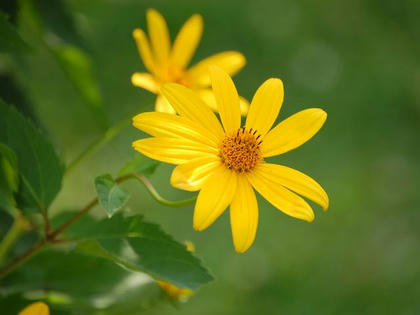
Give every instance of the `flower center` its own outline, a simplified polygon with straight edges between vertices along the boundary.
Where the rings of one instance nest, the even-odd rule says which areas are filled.
[[[257,130],[241,128],[234,135],[225,137],[222,142],[219,151],[219,155],[223,164],[228,168],[240,173],[248,172],[256,166],[261,159],[261,153],[260,146],[262,142],[261,136],[257,132]]]
[[[169,83],[169,82],[173,83],[177,83],[185,86],[188,87],[190,86],[190,83],[188,79],[187,72],[182,68],[174,66],[170,66],[161,71],[160,76],[161,81],[165,83]]]

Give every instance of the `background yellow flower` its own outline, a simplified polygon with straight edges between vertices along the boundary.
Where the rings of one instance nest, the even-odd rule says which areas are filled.
[[[134,73],[131,78],[133,85],[143,88],[158,95],[155,104],[155,109],[160,112],[175,113],[172,107],[162,95],[160,91],[162,84],[170,82],[178,83],[197,91],[202,99],[215,111],[217,108],[213,94],[209,88],[210,82],[208,71],[208,65],[217,65],[232,75],[236,74],[246,63],[246,59],[241,53],[234,51],[227,51],[213,55],[201,61],[188,69],[186,69],[201,39],[203,28],[203,20],[200,14],[195,14],[189,18],[181,28],[172,45],[171,44],[168,28],[165,20],[159,12],[153,9],[148,9],[146,14],[147,24],[150,39],[148,39],[144,31],[140,29],[135,29],[133,33],[139,52],[145,66],[149,73],[139,72]],[[241,110],[244,115],[247,111],[248,103],[245,99],[241,97]]]

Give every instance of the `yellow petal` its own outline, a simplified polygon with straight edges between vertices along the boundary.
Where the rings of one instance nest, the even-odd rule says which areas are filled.
[[[215,135],[220,141],[225,136],[221,125],[215,115],[211,110],[201,99],[198,94],[187,88],[181,85],[173,83],[169,83],[164,85],[162,89],[163,94],[174,108],[177,113],[201,125]]]
[[[181,189],[189,191],[195,191],[199,190],[204,182],[215,170],[221,166],[221,160],[216,156],[205,156],[193,160],[188,162],[184,164],[179,165],[173,170],[170,181],[172,186]]]
[[[146,13],[147,24],[152,48],[153,54],[157,63],[161,66],[167,64],[169,56],[170,48],[170,39],[168,30],[166,22],[162,15],[154,9],[148,9]]]
[[[194,229],[201,231],[205,229],[209,226],[221,215],[231,202],[236,189],[237,179],[237,174],[222,166],[212,174],[204,183],[198,195],[194,211],[193,224]]]
[[[322,109],[316,108],[311,108],[299,112],[293,115],[281,122],[264,137],[262,145],[262,153],[264,157],[268,157],[278,155],[287,152],[300,146],[311,138],[317,133],[324,123],[328,115]]]
[[[147,90],[153,93],[158,93],[159,89],[159,85],[158,84],[155,80],[153,76],[148,73],[143,73],[137,72],[132,75],[131,80],[131,81],[133,85]]]
[[[246,128],[252,128],[258,132],[262,136],[264,136],[272,126],[278,115],[283,101],[284,95],[283,84],[280,79],[271,78],[264,82],[257,90],[252,100],[247,117],[246,124]]]
[[[230,216],[232,233],[235,250],[240,253],[245,252],[254,242],[258,224],[258,205],[254,191],[251,185],[245,176],[238,176],[237,188],[230,207]]]
[[[208,146],[200,145],[195,142],[173,138],[165,138],[148,138],[135,141],[132,144],[135,149],[141,153],[153,159],[173,164],[182,164],[196,158],[212,155],[217,155],[217,151]]]
[[[212,146],[218,148],[218,140],[212,133],[195,123],[184,117],[167,113],[153,112],[146,112],[136,115],[133,119],[133,125],[137,128],[155,137],[166,137],[186,139],[197,142],[199,144]]]
[[[212,90],[210,89],[198,89],[200,90],[196,90],[196,91],[204,102],[214,111],[217,112],[217,106],[216,99]],[[244,116],[248,113],[249,103],[244,97],[240,96],[239,95],[240,109],[241,115]]]
[[[210,66],[209,69],[212,83],[212,87],[216,100],[218,111],[220,115],[223,125],[226,134],[231,134],[236,132],[240,127],[241,122],[241,118],[239,100],[238,94],[235,86],[232,80],[228,74],[219,68],[215,66]]]
[[[175,39],[171,53],[171,64],[183,68],[185,68],[190,61],[195,51],[200,40],[202,35],[203,25],[203,20],[200,14],[195,14],[189,18],[182,27]]]
[[[137,47],[139,52],[139,54],[145,66],[151,73],[155,73],[156,66],[155,63],[149,43],[149,42],[143,30],[139,29],[135,29],[133,32],[133,36],[136,42]]]
[[[258,172],[258,168],[248,175],[248,178],[255,189],[268,201],[274,206],[283,212],[290,216],[310,222],[314,220],[314,214],[312,209],[306,201],[294,193],[275,182],[262,176],[261,172]]]
[[[266,178],[295,192],[317,203],[325,210],[329,207],[329,199],[327,194],[321,186],[314,180],[310,177],[294,169],[285,166],[267,163],[262,163],[257,167],[259,173]]]
[[[21,311],[20,311],[18,315],[48,315],[50,314],[48,305],[43,302],[37,302],[33,303],[28,306]]]
[[[232,76],[236,74],[245,65],[246,61],[245,57],[241,53],[234,51],[228,51],[219,53],[209,57],[201,61],[189,69],[188,74],[190,81],[194,85],[202,87],[207,87],[211,84],[208,67],[211,65],[214,65],[219,67]]]
[[[161,94],[159,94],[156,99],[155,106],[156,113],[157,112],[172,114],[176,114],[175,110],[174,109],[165,97]]]

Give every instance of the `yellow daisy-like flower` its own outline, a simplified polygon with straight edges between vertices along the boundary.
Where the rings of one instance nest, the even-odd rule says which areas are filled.
[[[178,165],[174,170],[171,177],[171,184],[178,188],[191,191],[199,191],[194,211],[193,227],[200,231],[211,225],[230,204],[230,216],[234,247],[237,252],[245,252],[253,243],[258,225],[258,207],[254,189],[258,192],[274,206],[288,215],[311,222],[315,217],[311,207],[299,194],[321,205],[325,211],[330,203],[327,194],[317,182],[305,174],[285,166],[268,163],[263,159],[287,152],[300,146],[316,134],[326,120],[327,115],[322,109],[312,108],[301,111],[284,120],[271,129],[279,113],[284,97],[282,80],[273,78],[267,80],[259,87],[252,100],[245,124],[242,128],[238,94],[234,84],[228,74],[216,67],[209,67],[213,90],[216,98],[222,124],[213,113],[192,90],[180,85],[171,83],[164,86],[162,92],[179,115],[171,115],[163,113],[142,113],[133,118],[133,125],[154,137],[133,141],[133,147],[138,151],[154,159]]]
[[[234,51],[228,51],[216,54],[207,58],[196,64],[189,69],[186,69],[198,45],[202,35],[203,25],[203,21],[200,15],[196,14],[189,18],[181,28],[171,48],[170,38],[166,22],[162,15],[154,9],[148,9],[146,15],[150,41],[143,30],[137,28],[132,32],[141,57],[145,66],[149,73],[135,72],[131,78],[132,84],[147,90],[158,95],[156,100],[155,107],[156,111],[160,112],[175,113],[174,109],[161,94],[161,86],[166,83],[172,82],[181,84],[197,91],[200,96],[213,110],[217,109],[216,101],[212,92],[209,88],[211,83],[208,73],[208,65],[214,65],[219,66],[231,75],[235,74],[245,65],[246,61],[245,57],[241,53]],[[245,99],[241,97],[241,111],[244,115],[248,109],[248,103]]]

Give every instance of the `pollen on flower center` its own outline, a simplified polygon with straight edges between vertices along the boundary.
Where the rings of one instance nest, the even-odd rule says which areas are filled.
[[[176,83],[189,87],[190,85],[186,71],[183,69],[175,66],[171,66],[163,70],[161,74],[161,79],[162,81],[167,83],[169,82]]]
[[[261,151],[260,146],[262,142],[261,136],[257,132],[257,130],[242,128],[240,128],[234,135],[224,137],[219,150],[219,155],[223,164],[228,168],[240,173],[248,172],[256,166],[261,159]]]

